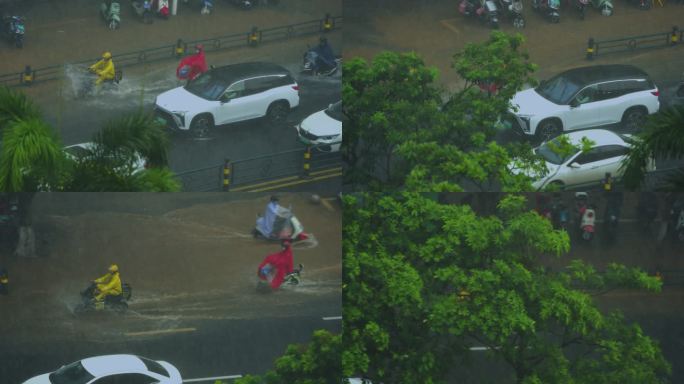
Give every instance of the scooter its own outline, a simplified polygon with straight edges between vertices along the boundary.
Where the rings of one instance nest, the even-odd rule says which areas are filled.
[[[111,310],[120,313],[125,312],[128,308],[128,303],[132,296],[132,287],[126,283],[122,283],[122,294],[114,296],[110,295],[106,296],[103,302],[96,302],[95,299],[97,285],[95,283],[91,283],[85,290],[80,293],[81,299],[81,303],[74,308],[74,313],[80,313],[92,311]]]
[[[556,229],[563,230],[567,231],[570,218],[570,214],[568,209],[566,205],[564,204],[560,195],[554,197],[551,205],[551,209],[554,227]]]
[[[252,232],[254,238],[260,238],[271,241],[275,241],[290,240],[294,242],[304,240],[309,238],[308,234],[304,232],[304,227],[289,208],[279,207],[276,215],[274,215],[269,227],[266,222],[266,217],[259,214],[257,216],[256,224]],[[267,228],[271,228],[270,233],[267,233]]]
[[[643,232],[651,234],[653,230],[653,224],[658,214],[658,198],[656,194],[652,192],[640,192],[637,208],[637,215],[639,224]]]
[[[23,18],[16,16],[10,16],[3,19],[4,30],[8,37],[9,41],[13,43],[17,48],[23,48],[23,43],[25,31],[25,27]]]
[[[670,219],[669,225],[674,241],[680,243],[684,242],[684,201],[680,198],[674,202],[670,211]]]
[[[585,19],[586,9],[589,5],[589,0],[574,0],[574,4],[575,8],[579,11],[580,15],[580,17],[583,21]]]
[[[156,12],[158,16],[164,19],[168,19],[168,18],[170,14],[169,1],[167,0],[156,0]]]
[[[119,28],[121,20],[120,17],[120,4],[114,1],[110,2],[106,1],[102,3],[100,8],[102,16],[106,22],[109,29],[114,30]]]
[[[600,10],[602,15],[605,16],[611,16],[613,13],[613,5],[611,0],[591,0],[594,7]]]
[[[532,0],[532,8],[541,13],[546,17],[553,23],[558,23],[560,19],[560,0]]]
[[[523,9],[523,5],[522,0],[499,0],[499,4],[503,14],[505,14],[507,18],[512,19],[514,28],[524,28],[525,24],[525,20],[522,13]]]
[[[142,1],[138,0],[132,0],[132,6],[136,14],[141,17],[144,23],[149,24],[153,22],[152,13],[152,4],[150,0],[146,0]]]
[[[76,98],[82,98],[91,95],[95,92],[96,88],[96,84],[97,76],[86,67],[83,71],[83,75],[80,83],[76,90]],[[109,89],[109,90],[118,88],[118,85],[122,79],[123,75],[121,70],[115,70],[115,74],[114,79],[104,81],[100,86],[104,89]]]
[[[250,10],[255,5],[253,1],[249,0],[230,0],[231,3],[236,6],[242,9],[246,10]]]
[[[481,22],[485,22],[490,25],[491,28],[498,29],[499,25],[498,16],[498,8],[496,4],[493,0],[462,0],[459,4],[458,11],[462,14],[468,16],[477,16]]]
[[[331,76],[335,74],[339,69],[341,62],[341,58],[335,58],[335,66],[328,66],[321,63],[318,69],[315,69],[316,67],[315,63],[319,60],[317,52],[313,49],[307,46],[308,50],[304,53],[302,66],[301,73],[307,75],[320,76]]]
[[[579,223],[579,229],[582,239],[588,242],[593,239],[595,231],[595,221],[596,217],[595,208],[591,205],[588,204],[588,194],[585,192],[576,192],[575,195],[576,205],[578,213]]]

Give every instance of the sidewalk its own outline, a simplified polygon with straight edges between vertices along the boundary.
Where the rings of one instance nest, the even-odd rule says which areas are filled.
[[[44,2],[30,2],[13,8],[16,13],[26,17],[26,36],[24,49],[17,49],[4,42],[0,46],[3,57],[0,67],[0,74],[21,72],[26,64],[36,68],[97,58],[106,50],[111,51],[116,59],[116,54],[173,44],[179,38],[188,41],[247,32],[254,26],[263,29],[325,18],[326,12],[335,17],[342,14],[342,0],[294,0],[267,7],[257,7],[250,11],[243,11],[233,6],[227,1],[216,1],[213,14],[205,16],[201,15],[196,2],[192,1],[187,5],[179,1],[177,16],[173,16],[166,20],[155,18],[152,24],[146,25],[133,13],[130,0],[121,0],[121,28],[115,31],[108,30],[99,14],[99,2],[91,0],[61,0]]]

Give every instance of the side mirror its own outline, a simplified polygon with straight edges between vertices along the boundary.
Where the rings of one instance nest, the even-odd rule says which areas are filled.
[[[579,163],[575,162],[572,163],[568,165],[570,166],[568,167],[572,168],[577,169],[581,167]]]
[[[569,104],[571,108],[576,108],[580,106],[580,104],[578,100],[577,99],[573,99],[570,103],[571,104]]]

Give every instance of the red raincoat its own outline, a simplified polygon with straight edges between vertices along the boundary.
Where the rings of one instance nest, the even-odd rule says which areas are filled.
[[[192,80],[199,75],[204,72],[208,70],[205,57],[205,53],[201,49],[198,53],[188,56],[182,59],[179,64],[177,68],[177,77],[182,80],[189,79],[187,80]],[[187,76],[183,77],[180,72],[184,66],[188,66],[191,69]]]
[[[267,256],[258,267],[257,274],[261,280],[270,280],[270,284],[273,290],[278,289],[283,282],[286,274],[293,272],[293,255],[291,246],[287,246],[287,248],[276,253]],[[268,264],[270,264],[275,271],[270,274],[270,276],[265,276],[260,273],[263,267]]]

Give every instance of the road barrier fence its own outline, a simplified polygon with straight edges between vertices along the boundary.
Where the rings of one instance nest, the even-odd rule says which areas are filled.
[[[595,40],[593,37],[588,39],[586,51],[586,57],[589,61],[600,55],[622,52],[627,52],[644,49],[649,49],[680,45],[684,37],[684,31],[681,31],[677,26],[673,26],[670,31],[646,35],[642,35],[608,40]]]
[[[226,159],[222,163],[196,169],[180,172],[176,174],[182,184],[182,191],[190,192],[228,191],[233,188],[248,185],[252,185],[287,177],[298,177],[304,180],[311,177],[312,172],[334,169],[340,167],[342,162],[340,152],[329,152],[331,144],[306,147],[267,155],[237,160]],[[305,159],[305,153],[310,153],[310,159]],[[332,143],[336,145],[341,143]]]
[[[260,29],[256,26],[252,27],[250,31],[205,39],[189,41],[178,39],[175,43],[157,47],[113,55],[117,67],[121,68],[163,60],[172,59],[177,59],[188,54],[192,54],[194,50],[188,50],[188,46],[192,47],[196,44],[202,44],[207,52],[240,48],[248,46],[257,46],[263,43],[280,41],[302,36],[323,33],[342,28],[343,20],[342,16],[333,16],[326,14],[323,19],[314,20],[272,28]],[[34,83],[55,80],[62,77],[64,69],[64,64],[54,65],[35,69],[31,64],[27,64],[22,72],[4,74],[0,74],[0,84],[8,86],[30,85]],[[76,65],[89,65],[98,60],[84,60],[69,64]]]

